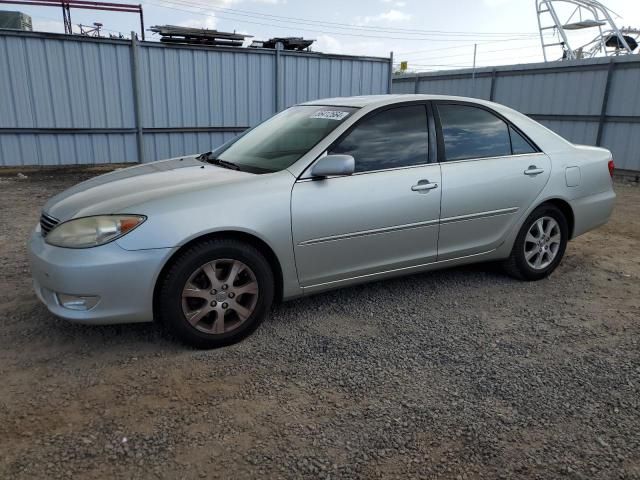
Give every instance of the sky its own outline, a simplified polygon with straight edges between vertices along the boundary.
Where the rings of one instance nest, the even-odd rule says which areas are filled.
[[[247,33],[259,41],[277,36],[300,36],[316,40],[311,49],[320,52],[387,57],[393,52],[395,62],[408,61],[408,71],[446,70],[473,66],[474,44],[476,44],[476,66],[490,66],[543,61],[534,0],[367,0],[150,0],[142,2],[146,26],[169,24]],[[90,25],[97,21],[103,23],[105,34],[121,32],[127,36],[131,30],[139,31],[139,20],[136,14],[107,12],[91,10],[72,10],[71,17],[74,24]],[[64,32],[60,8],[2,5],[5,10],[19,10],[32,16],[34,30]],[[635,0],[600,0],[615,13],[614,19],[618,25],[640,28],[640,11]],[[597,32],[574,32],[576,42],[591,39]],[[548,51],[554,60],[561,56],[560,46]],[[158,41],[158,36],[146,31],[147,40]]]

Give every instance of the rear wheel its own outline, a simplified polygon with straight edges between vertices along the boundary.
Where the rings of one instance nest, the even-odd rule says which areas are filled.
[[[539,280],[550,275],[560,262],[564,254],[568,240],[568,223],[563,213],[556,206],[549,204],[544,204],[535,209],[529,216],[521,228],[515,242],[510,256],[504,263],[505,270],[514,277],[523,280]]]
[[[267,261],[261,253],[252,246],[235,240],[215,239],[201,242],[189,248],[174,261],[162,280],[157,299],[157,312],[160,320],[172,333],[185,342],[199,348],[214,348],[238,342],[254,331],[266,315],[272,303],[274,292],[273,274]]]

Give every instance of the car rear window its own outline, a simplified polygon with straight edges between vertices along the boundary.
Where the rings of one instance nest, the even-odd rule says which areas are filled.
[[[508,125],[500,118],[484,109],[466,105],[440,104],[437,106],[441,124],[445,150],[445,157],[447,161],[487,157],[504,156],[512,154]]]

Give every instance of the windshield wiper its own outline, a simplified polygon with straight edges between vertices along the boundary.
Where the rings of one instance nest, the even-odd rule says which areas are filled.
[[[240,167],[235,163],[213,157],[212,153],[211,151],[202,154],[196,157],[197,160],[204,161],[211,164],[234,170],[240,170]]]

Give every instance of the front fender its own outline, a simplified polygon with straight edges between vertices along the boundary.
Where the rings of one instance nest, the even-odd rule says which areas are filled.
[[[256,237],[268,245],[276,256],[282,269],[285,298],[296,295],[298,286],[291,232],[290,196],[295,179],[287,170],[275,174],[257,175],[248,180],[228,185],[218,185],[211,189],[197,191],[155,200],[146,204],[139,205],[131,209],[148,217],[147,221],[129,234],[117,240],[118,245],[127,250],[134,250],[179,247],[195,239],[212,233],[226,231],[241,232]]]

